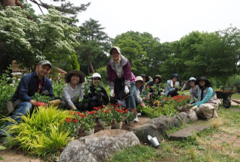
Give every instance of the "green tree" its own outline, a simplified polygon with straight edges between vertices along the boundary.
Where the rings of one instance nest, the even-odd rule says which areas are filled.
[[[71,19],[64,16],[58,11],[53,9],[49,9],[49,14],[39,16],[39,23],[36,23],[31,20],[27,19],[25,15],[26,11],[23,10],[19,7],[7,7],[6,10],[0,11],[0,54],[0,72],[3,72],[12,60],[16,60],[20,63],[23,63],[23,66],[28,67],[32,67],[40,59],[47,59],[51,61],[62,60],[66,58],[73,53],[75,53],[75,47],[79,44],[76,40],[77,33],[79,29],[75,27],[72,27],[62,21],[63,20]]]
[[[81,69],[84,73],[88,74],[93,73],[95,72],[94,68],[97,69],[99,68],[107,65],[108,59],[106,54],[109,49],[110,49],[111,45],[110,39],[107,34],[103,31],[104,29],[98,21],[91,19],[81,24],[83,25],[78,28],[80,28],[78,40],[80,44],[76,49],[78,58],[81,63]]]
[[[80,66],[78,61],[77,58],[76,54],[73,54],[71,57],[70,64],[69,62],[67,70],[69,71],[74,69],[79,70],[80,70]]]

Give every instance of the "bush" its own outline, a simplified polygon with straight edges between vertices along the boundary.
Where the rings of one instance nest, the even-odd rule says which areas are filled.
[[[67,129],[60,127],[60,123],[64,121],[68,117],[73,117],[69,113],[69,111],[64,111],[57,109],[57,107],[50,106],[49,108],[41,107],[37,110],[36,108],[30,116],[30,112],[27,116],[22,116],[22,122],[13,124],[15,125],[10,125],[7,129],[8,132],[15,135],[12,142],[13,143],[18,146],[24,151],[32,155],[43,156],[50,154],[59,153],[62,149],[71,139],[69,136],[70,132]],[[12,120],[11,118],[7,120]]]
[[[105,65],[104,67],[102,67],[96,70],[96,72],[100,74],[102,79],[102,83],[105,84],[109,85],[108,84],[107,75],[107,69]]]
[[[235,87],[238,93],[240,93],[240,75],[235,75],[237,76],[231,76],[228,81],[228,86],[233,87]]]

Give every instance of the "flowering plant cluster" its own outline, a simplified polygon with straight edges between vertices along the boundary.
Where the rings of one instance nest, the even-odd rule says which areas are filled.
[[[190,97],[188,96],[182,96],[178,95],[173,97],[164,98],[165,101],[171,101],[169,102],[174,103],[176,109],[178,106],[183,106],[187,105],[190,101]]]
[[[96,115],[95,116],[96,112],[97,111],[87,111],[86,113],[82,113],[78,112],[78,116],[80,116],[80,120],[79,120],[83,129],[87,131],[89,131],[93,129],[94,129],[95,125]]]
[[[78,135],[76,133],[78,129],[79,124],[80,126],[78,119],[73,118],[69,117],[67,117],[64,121],[60,123],[61,127],[64,127],[62,128],[66,129],[71,132],[70,135],[70,136],[74,136]]]
[[[137,109],[132,109],[132,112],[129,111],[129,107],[126,111],[127,111],[127,117],[126,115],[127,121],[133,121],[136,117],[137,113]]]
[[[101,120],[104,124],[106,126],[110,126],[112,124],[113,118],[113,114],[112,110],[113,111],[112,107],[108,106],[104,106],[103,108],[99,107],[94,107],[95,110],[97,110],[97,115],[100,120],[101,118]]]
[[[126,113],[129,111],[124,109],[126,108],[122,107],[121,106],[119,103],[116,103],[116,105],[112,105],[110,106],[114,107],[113,114],[113,116],[116,122],[119,123],[124,120],[125,116],[126,118]]]

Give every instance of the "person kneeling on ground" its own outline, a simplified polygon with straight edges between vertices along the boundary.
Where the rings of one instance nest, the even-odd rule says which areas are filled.
[[[197,85],[196,84],[196,79],[194,77],[190,77],[187,83],[191,86],[191,89],[188,91],[190,91],[191,99],[190,104],[192,104],[196,101],[194,101],[194,97],[198,99],[199,86]]]
[[[165,96],[171,96],[171,97],[179,95],[178,94],[179,83],[178,81],[179,79],[178,74],[174,73],[169,81],[168,79],[167,82],[167,90],[165,94],[167,95]]]
[[[155,91],[154,89],[154,85],[156,85],[157,89],[159,89],[159,84],[162,80],[162,79],[161,75],[156,75],[153,79],[153,81],[151,81],[146,85],[150,86],[150,91],[151,93]],[[157,92],[159,96],[161,93],[161,91],[157,90],[159,92]]]
[[[81,109],[79,101],[79,97],[81,97],[81,99],[83,99],[84,89],[84,87],[82,83],[84,82],[85,75],[83,72],[76,70],[71,70],[66,74],[65,79],[66,83],[67,83],[63,90],[62,99],[62,101],[59,107],[67,109],[71,109],[77,111]]]
[[[53,91],[52,82],[46,77],[50,72],[52,67],[51,63],[47,60],[41,60],[36,67],[36,71],[25,75],[22,77],[20,82],[11,100],[13,103],[14,109],[17,109],[16,110],[11,117],[13,119],[17,122],[20,123],[22,119],[22,116],[25,115],[33,110],[33,107],[43,106],[47,106],[47,104],[42,102],[35,101],[31,96],[34,96],[35,93],[38,93],[52,97],[54,99],[55,97]],[[6,128],[7,130],[7,126],[15,124],[9,121],[4,127],[4,129]],[[0,135],[6,136],[6,134],[2,131],[0,131]],[[8,141],[2,141],[4,143]],[[11,133],[10,136],[12,136]]]
[[[106,105],[109,103],[109,98],[105,89],[100,85],[101,81],[101,75],[98,73],[94,73],[92,77],[92,83],[90,87],[90,91],[91,93],[89,94],[90,100],[88,106],[88,111],[92,111],[94,107],[96,107]]]
[[[218,117],[218,115],[216,111],[218,108],[218,104],[217,100],[215,96],[215,94],[212,87],[211,88],[211,83],[208,81],[206,77],[202,76],[196,82],[197,85],[199,85],[198,101],[192,105],[196,105],[197,107],[195,110],[199,118],[204,119],[209,119],[214,117]]]
[[[140,92],[139,88],[142,86],[144,82],[142,77],[141,76],[137,76],[136,78],[134,90],[134,95],[133,93],[136,102],[136,106],[140,104],[142,107],[145,107],[145,104],[141,101],[143,100],[140,96]]]

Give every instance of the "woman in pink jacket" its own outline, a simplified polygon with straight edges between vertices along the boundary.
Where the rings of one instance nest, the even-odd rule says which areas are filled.
[[[117,100],[121,100],[125,99],[126,103],[126,108],[129,108],[131,112],[133,110],[132,109],[136,108],[136,103],[133,94],[135,83],[135,77],[133,73],[131,72],[131,68],[129,60],[121,54],[120,50],[121,49],[115,46],[110,49],[111,59],[108,64],[107,67],[107,73],[108,77],[107,78],[109,82],[110,90],[111,88],[110,97],[111,97]]]

